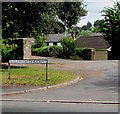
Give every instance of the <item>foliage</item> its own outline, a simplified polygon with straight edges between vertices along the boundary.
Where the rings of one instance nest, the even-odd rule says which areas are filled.
[[[91,49],[95,49],[93,48],[75,48],[75,50],[74,54],[70,55],[70,53],[68,57],[68,54],[66,57],[66,53],[63,51],[62,47],[54,45],[54,46],[45,47],[39,48],[33,48],[32,51],[32,55],[43,56],[49,57],[53,57],[66,58],[74,60],[90,60],[91,58]]]
[[[92,25],[89,21],[86,26],[85,24],[81,29],[82,30],[86,31],[87,30],[91,30]]]
[[[40,36],[39,34],[43,33],[44,35],[55,32],[56,33],[63,32],[64,28],[66,25],[70,27],[71,26],[75,24],[79,21],[80,17],[86,15],[86,10],[84,9],[84,5],[81,0],[81,2],[3,2],[2,7],[2,21],[3,37],[4,39],[17,37],[22,38],[31,37],[29,38],[37,36],[36,35],[36,33],[33,31],[37,31],[38,36]]]
[[[119,59],[120,57],[120,53],[119,53],[115,50],[118,50],[120,47],[120,2],[116,2],[116,3],[113,8],[112,6],[111,8],[109,7],[104,10],[103,11],[104,15],[103,13],[104,18],[103,22],[100,26],[101,28],[101,32],[103,32],[105,37],[105,38],[112,47],[113,57],[113,59]]]
[[[52,57],[61,57],[63,53],[62,47],[61,46],[53,45],[55,46],[51,46],[47,47],[49,48],[49,56]]]
[[[61,57],[63,53],[62,47],[60,46],[54,45],[53,46],[38,48],[33,48],[32,50],[32,54],[35,55],[41,56],[54,57]]]
[[[48,57],[49,55],[49,48],[47,47],[44,47],[40,48],[40,50],[38,52],[39,57],[41,54],[41,56],[45,56]]]
[[[87,31],[82,30],[80,33],[80,36],[89,36],[91,32],[90,30],[85,30]]]
[[[79,2],[81,1],[77,2],[62,2],[56,3],[58,9],[57,10],[57,14],[59,18],[62,22],[64,25],[65,26],[69,28],[73,27],[72,26],[72,25],[76,25],[77,23],[80,19],[80,17],[85,16],[87,13],[88,12],[84,9],[85,5],[81,2],[83,1]]]
[[[75,60],[83,60],[83,58],[77,55],[73,55],[75,56],[70,56],[70,59]]]
[[[3,2],[3,6],[2,4],[3,10],[3,38],[8,38],[8,37],[12,38],[16,36],[17,37],[23,37],[21,38],[28,37],[33,37],[34,35],[34,30],[38,31],[36,32],[47,34],[50,29],[51,25],[51,23],[55,21],[54,16],[55,18],[55,15],[54,6],[51,10],[51,8],[53,4],[48,2],[15,2]]]
[[[76,55],[80,57],[84,60],[91,60],[91,49],[95,49],[93,48],[76,48],[75,52],[76,50]]]
[[[34,36],[35,40],[35,44],[31,47],[35,48],[38,48],[46,46],[46,43],[45,42],[47,38],[46,37],[43,33],[39,34],[36,34],[35,38]]]
[[[40,52],[41,48],[33,48],[33,46],[31,51],[33,56],[34,55],[39,56],[39,50]]]
[[[103,20],[96,20],[93,25],[94,26],[91,30],[93,31],[91,32],[96,32],[97,33],[101,32],[101,27],[100,26],[103,22]]]
[[[63,48],[63,57],[68,58],[71,56],[73,56],[75,54],[76,42],[77,41],[75,41],[70,37],[65,37],[59,40],[60,41]]]
[[[3,62],[8,62],[9,59],[17,59],[17,52],[18,46],[14,44],[11,45],[7,44],[2,44],[2,58]]]

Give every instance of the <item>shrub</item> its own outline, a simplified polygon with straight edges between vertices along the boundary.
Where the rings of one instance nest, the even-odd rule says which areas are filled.
[[[62,47],[54,45],[54,46],[45,47],[39,48],[33,48],[32,51],[32,55],[44,56],[49,57],[47,56],[52,57],[61,57],[62,53],[63,53],[62,48]]]
[[[39,50],[40,52],[41,48],[32,48],[31,52],[32,50],[32,55],[37,55],[35,56],[39,55]]]
[[[61,56],[63,53],[62,47],[55,45],[54,46],[50,46],[48,47],[49,49],[49,56],[52,57],[61,57]]]
[[[63,54],[64,56],[62,57],[69,58],[71,55],[72,57],[75,53],[76,43],[76,41],[75,41],[70,37],[65,37],[59,40],[60,41],[62,46],[63,46]]]
[[[38,53],[39,55],[48,57],[49,55],[49,48],[47,47],[44,47],[40,48],[40,49]]]
[[[18,52],[17,48],[18,50],[18,46],[14,44],[10,45],[11,44],[2,44],[2,61],[4,62],[8,62],[8,60],[13,59],[18,59],[17,50]]]

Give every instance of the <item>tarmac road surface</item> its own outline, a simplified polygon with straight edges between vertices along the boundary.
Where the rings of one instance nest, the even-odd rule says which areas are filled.
[[[68,104],[62,103],[63,104],[59,103],[49,103],[33,102],[4,102],[3,105],[3,110],[1,111],[6,112],[108,112],[110,113],[104,113],[107,114],[111,114],[110,112],[118,112],[118,105],[116,104],[117,105],[113,104],[115,105],[111,104],[96,104],[98,105],[94,104],[72,104],[66,103]]]
[[[119,77],[118,68],[118,61],[77,61],[57,59],[51,58],[46,58],[51,62],[62,63],[62,65],[58,64],[53,64],[49,65],[49,68],[52,68],[67,71],[75,73],[78,75],[83,77],[84,79],[80,81],[77,83],[64,87],[54,89],[50,89],[46,91],[35,92],[31,93],[21,94],[9,96],[3,96],[3,99],[30,99],[49,100],[71,100],[94,101],[118,101],[118,81]],[[4,90],[6,88],[3,88],[3,92]],[[41,66],[36,66],[39,67],[43,67]]]
[[[30,93],[12,95],[8,96],[4,96],[1,98],[6,99],[32,99],[49,101],[50,100],[55,100],[82,101],[105,101],[110,102],[108,101],[118,102],[118,91],[119,75],[120,77],[118,68],[119,61],[116,60],[112,61],[111,60],[107,61],[77,61],[60,59],[48,58],[49,62],[60,63],[58,64],[53,64],[49,65],[49,68],[54,69],[62,70],[72,72],[76,74],[84,79],[74,84],[64,87],[52,89],[49,89],[45,91],[34,92]],[[36,107],[38,111],[41,109],[41,111],[72,111],[69,107],[73,107],[73,113],[76,109],[76,111],[80,111],[82,109],[79,107],[83,107],[83,111],[87,110],[87,106],[88,107],[88,111],[92,111],[93,107],[95,107],[93,111],[112,111],[112,112],[117,110],[118,108],[117,104],[112,105],[94,104],[77,104],[71,105],[73,104],[69,104],[63,105],[67,108],[62,108],[63,104],[51,103],[50,104],[46,103],[34,103],[28,102],[27,105],[35,105],[35,109],[29,108],[26,106],[26,111],[27,109],[35,112]],[[6,110],[10,110],[12,106],[18,110],[22,109],[18,107],[20,107],[25,106],[26,103],[8,101],[4,101],[3,103],[3,107],[4,111]],[[45,57],[34,57],[36,56],[32,57],[36,59],[40,58],[40,59]],[[43,106],[44,108],[40,109],[36,106],[38,105],[42,107]],[[40,65],[35,66],[38,67],[42,68],[44,66]],[[3,88],[3,91],[5,91],[5,88]],[[61,110],[59,110],[59,107],[61,107]],[[53,108],[50,107],[54,106],[53,107]]]

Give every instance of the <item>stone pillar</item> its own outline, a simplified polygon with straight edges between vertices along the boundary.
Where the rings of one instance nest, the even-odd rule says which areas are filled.
[[[18,45],[18,51],[17,56],[18,54],[18,59],[31,59],[31,38],[19,38],[15,40],[14,39],[13,43]]]
[[[23,59],[31,59],[31,39],[29,38],[24,38],[23,41]]]

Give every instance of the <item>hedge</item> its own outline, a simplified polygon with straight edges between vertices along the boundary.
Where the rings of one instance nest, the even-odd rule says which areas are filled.
[[[44,47],[40,48],[32,49],[32,54],[35,55],[40,56],[53,57],[57,57],[64,58],[65,54],[64,56],[63,48],[61,46],[53,45],[55,46]],[[69,59],[76,60],[91,60],[91,49],[94,49],[92,48],[76,48],[75,50],[75,54],[74,55],[70,55],[69,58]]]
[[[91,60],[91,50],[93,49],[94,51],[94,48],[76,48],[76,55],[82,58],[84,59],[82,60]]]
[[[61,57],[63,53],[63,50],[61,46],[53,45],[55,46],[44,47],[40,48],[36,48],[34,49],[33,47],[32,51],[32,55],[42,56],[51,57]]]

